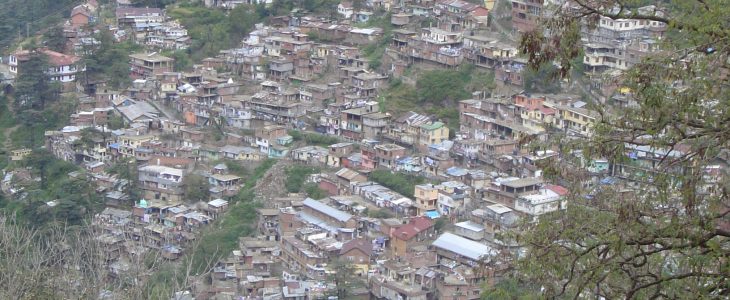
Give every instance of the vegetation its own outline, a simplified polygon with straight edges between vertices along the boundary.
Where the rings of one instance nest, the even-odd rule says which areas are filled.
[[[335,295],[338,299],[347,299],[353,295],[353,290],[360,288],[364,288],[366,285],[365,281],[361,276],[357,274],[357,269],[351,262],[344,259],[336,259],[329,264],[330,268],[336,272],[330,275],[328,279],[335,284],[336,288]]]
[[[524,71],[523,77],[523,81],[525,92],[532,93],[559,93],[561,90],[560,81],[560,77],[556,76],[558,68],[550,63],[540,65],[537,69],[529,68]]]
[[[101,207],[101,200],[95,192],[94,188],[83,175],[76,178],[66,175],[74,171],[79,171],[78,167],[70,163],[56,159],[52,154],[42,149],[36,149],[26,159],[21,162],[21,166],[29,168],[33,177],[39,180],[17,182],[22,189],[19,199],[13,200],[21,202],[5,204],[6,212],[16,212],[18,222],[30,227],[42,227],[54,223],[60,223],[72,225],[78,225],[83,223],[85,218]]]
[[[176,52],[173,56],[184,60],[185,63],[179,63],[178,67],[187,66],[190,61],[198,61],[203,58],[217,55],[220,50],[231,48],[237,45],[253,29],[255,24],[262,22],[268,13],[263,6],[239,5],[227,15],[219,9],[207,8],[199,4],[183,3],[175,7],[168,9],[168,15],[176,19],[186,28],[193,43],[187,52]],[[186,58],[188,52],[190,57]]]
[[[561,152],[566,153],[579,148],[587,159],[606,158],[616,167],[625,163],[631,147],[641,146],[667,153],[654,166],[643,168],[640,172],[624,169],[628,176],[636,177],[632,190],[619,193],[619,187],[607,186],[591,190],[582,189],[579,172],[569,165],[556,165],[545,169],[545,177],[572,183],[567,211],[541,216],[539,222],[526,225],[526,231],[516,239],[527,248],[526,254],[519,260],[517,273],[523,280],[540,286],[545,298],[668,299],[726,297],[729,291],[727,258],[730,254],[730,232],[726,229],[729,212],[727,173],[707,176],[709,168],[729,146],[727,71],[728,67],[730,32],[717,25],[718,20],[730,20],[730,8],[721,1],[680,0],[664,1],[668,9],[661,15],[630,9],[646,2],[615,0],[595,2],[580,0],[570,10],[558,11],[554,20],[544,24],[545,28],[523,35],[520,47],[533,67],[556,61],[560,65],[555,71],[558,76],[568,76],[572,68],[571,61],[581,54],[580,31],[583,24],[594,25],[602,16],[614,19],[636,19],[667,24],[668,32],[660,43],[665,51],[653,53],[625,72],[619,83],[632,92],[629,96],[639,105],[624,108],[596,107],[601,116],[590,139],[579,144],[562,143]]]
[[[16,80],[15,107],[18,112],[42,111],[45,107],[46,103],[59,99],[60,85],[50,81],[50,76],[46,73],[49,67],[48,63],[48,59],[46,55],[36,51],[31,51],[28,61],[20,65],[19,75]]]
[[[479,300],[497,300],[506,299],[525,300],[542,299],[537,291],[534,287],[525,285],[514,278],[506,278],[490,287],[486,286]]]
[[[142,193],[138,186],[138,167],[135,159],[132,159],[128,161],[120,160],[105,170],[110,174],[117,175],[121,180],[125,180],[126,182],[122,187],[122,191],[129,196],[130,200],[130,206],[134,205],[134,202],[138,200],[142,197]]]
[[[98,49],[92,51],[82,59],[86,69],[83,80],[86,81],[102,76],[107,79],[110,86],[116,89],[124,87],[129,84],[129,55],[142,50],[140,46],[130,41],[126,41],[119,43],[115,43],[114,38],[109,30],[101,30],[96,38],[101,43]]]
[[[3,8],[0,12],[0,32],[4,33],[0,38],[0,47],[4,48],[10,46],[16,38],[35,32],[39,30],[51,27],[52,24],[57,24],[73,7],[81,2],[77,0],[6,0],[1,3]]]
[[[59,25],[51,27],[43,34],[44,46],[45,46],[54,51],[63,53],[66,47],[67,40],[63,32],[63,27]]]
[[[314,199],[321,199],[325,198],[330,195],[326,191],[322,189],[315,183],[308,183],[304,185],[303,189],[307,196]]]
[[[206,177],[198,174],[191,174],[186,176],[184,180],[185,188],[185,194],[186,198],[189,202],[206,201],[210,198],[210,185]]]
[[[366,215],[371,218],[377,218],[382,219],[391,218],[394,216],[392,212],[390,210],[382,208],[378,208],[380,209],[372,210],[367,210]]]
[[[339,138],[334,136],[329,136],[316,133],[312,133],[304,132],[296,130],[289,130],[288,133],[292,137],[294,141],[302,141],[309,145],[314,145],[326,147],[338,143],[342,141]]]
[[[473,65],[465,65],[455,70],[437,70],[420,72],[415,87],[398,80],[392,80],[388,88],[382,94],[381,102],[385,110],[397,114],[410,111],[433,115],[445,121],[453,134],[459,130],[459,115],[456,101],[472,98],[472,92],[481,91],[490,92],[494,87],[494,74],[476,69]]]
[[[221,219],[215,221],[213,225],[208,227],[203,230],[200,237],[201,243],[187,255],[192,255],[192,260],[191,265],[194,274],[199,274],[206,271],[211,267],[210,262],[218,261],[221,257],[229,255],[231,251],[238,247],[238,238],[242,236],[246,236],[253,233],[256,225],[256,209],[260,207],[260,203],[255,200],[254,188],[257,182],[266,172],[270,168],[276,163],[276,160],[270,159],[265,161],[254,170],[244,183],[244,187],[239,192],[237,196],[229,199],[229,210],[225,213]]]
[[[370,68],[377,70],[381,68],[382,62],[381,60],[385,53],[386,48],[392,40],[392,31],[393,27],[391,21],[391,14],[387,13],[379,16],[373,16],[365,24],[358,24],[358,26],[365,28],[370,28],[375,27],[383,29],[383,35],[374,43],[369,44],[363,47],[362,51],[365,57],[368,59]]]
[[[293,165],[286,169],[286,177],[285,185],[287,192],[292,193],[297,193],[302,191],[305,182],[310,175],[315,174],[320,172],[319,168],[300,165]]]
[[[398,193],[410,198],[414,197],[415,186],[421,184],[427,183],[427,181],[424,177],[401,173],[397,173],[385,170],[375,170],[370,175],[369,179],[393,190]]]

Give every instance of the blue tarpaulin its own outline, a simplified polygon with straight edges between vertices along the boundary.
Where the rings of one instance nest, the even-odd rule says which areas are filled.
[[[429,217],[431,219],[436,219],[440,217],[440,214],[436,211],[426,211],[425,214],[425,216]]]

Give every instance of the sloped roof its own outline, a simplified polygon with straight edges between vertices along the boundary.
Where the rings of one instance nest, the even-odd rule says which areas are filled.
[[[351,219],[353,217],[349,213],[342,211],[327,205],[319,201],[315,200],[311,198],[306,198],[301,204],[321,213],[331,217],[341,222],[345,222]]]
[[[152,115],[156,116],[159,115],[159,111],[154,107],[150,104],[144,101],[140,101],[128,106],[121,106],[116,109],[128,119],[133,121],[144,115]]]
[[[358,249],[368,256],[371,256],[373,251],[372,248],[372,244],[366,239],[354,239],[344,243],[340,251],[340,255],[346,254],[348,252],[354,249]]]
[[[473,260],[478,260],[483,256],[488,256],[495,255],[496,251],[492,248],[484,244],[461,237],[452,233],[446,232],[437,238],[432,244],[434,247],[455,253]]]
[[[430,228],[433,224],[429,218],[424,216],[420,216],[411,219],[409,223],[405,225],[400,227],[396,230],[394,234],[398,239],[405,240],[409,240],[411,239],[420,233]]]

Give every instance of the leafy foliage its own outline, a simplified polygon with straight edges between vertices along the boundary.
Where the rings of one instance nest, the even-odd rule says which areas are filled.
[[[64,52],[66,45],[67,40],[63,33],[63,29],[59,24],[50,28],[44,33],[43,37],[45,46],[54,51],[60,52]]]
[[[26,110],[32,110],[36,111],[43,110],[47,102],[55,101],[59,98],[60,86],[56,83],[50,82],[50,76],[46,73],[49,67],[48,63],[48,59],[46,55],[37,51],[31,51],[28,61],[20,64],[16,81],[16,98],[15,105],[17,110],[21,113]]]
[[[368,60],[370,68],[377,70],[381,68],[382,63],[381,59],[385,53],[385,50],[391,41],[392,39],[392,31],[391,14],[389,13],[383,15],[371,17],[365,24],[358,25],[361,27],[375,27],[383,29],[383,35],[379,38],[377,42],[366,45],[362,49],[363,53]]]
[[[94,187],[84,178],[72,178],[66,175],[70,172],[79,170],[73,164],[56,159],[52,154],[42,149],[36,149],[22,162],[25,167],[31,168],[33,175],[38,177],[40,181],[26,183],[25,189],[28,193],[27,198],[21,210],[21,220],[31,227],[42,227],[51,222],[62,222],[68,224],[80,224],[101,205],[101,201],[94,191]],[[56,204],[52,206],[46,204],[53,200]]]
[[[260,15],[267,13],[261,11],[262,7],[246,5],[239,5],[227,15],[220,10],[216,9],[203,7],[202,3],[198,4],[192,4],[186,3],[168,10],[168,14],[172,17],[180,21],[183,26],[188,29],[188,32],[193,42],[189,50],[192,61],[196,61],[202,58],[217,55],[221,50],[233,47],[237,44],[253,29],[255,24],[263,21],[264,16]],[[181,53],[176,55],[185,56]]]
[[[434,115],[446,122],[452,133],[459,131],[459,113],[455,102],[461,100],[472,98],[472,92],[479,91],[491,91],[494,87],[494,73],[477,70],[474,66],[465,65],[456,70],[438,70],[428,71],[418,74],[416,86],[409,85],[397,79],[391,81],[389,87],[382,94],[383,100],[382,102],[386,110],[397,114],[410,111]]]
[[[122,88],[129,84],[129,55],[133,53],[142,50],[140,46],[130,41],[126,41],[119,43],[115,43],[111,32],[107,30],[101,30],[96,37],[101,44],[99,48],[84,57],[83,62],[86,67],[86,72],[84,75],[84,81],[102,75],[109,80],[109,85],[113,88]]]
[[[209,193],[210,186],[207,179],[203,176],[198,174],[191,174],[186,176],[184,180],[185,188],[185,193],[187,200],[192,202],[199,201],[207,201],[210,197],[210,191]]]
[[[287,177],[285,183],[286,190],[290,193],[297,193],[302,191],[305,182],[309,175],[314,174],[320,172],[319,168],[312,167],[300,165],[294,165],[286,169]]]
[[[343,259],[336,259],[330,263],[330,268],[335,272],[328,277],[335,284],[336,288],[335,294],[338,299],[347,299],[351,296],[354,289],[365,287],[365,280],[359,276],[358,276],[356,267],[350,262]]]
[[[304,185],[303,189],[307,195],[309,197],[315,199],[322,199],[328,196],[329,195],[326,191],[322,189],[315,183],[308,183]]]
[[[531,68],[526,69],[523,74],[525,92],[532,93],[559,93],[561,89],[559,76],[557,76],[559,69],[552,64],[548,63],[537,67],[537,69]]]
[[[75,99],[65,98],[60,101],[52,103],[43,110],[39,111],[31,109],[21,110],[15,117],[17,127],[9,136],[12,146],[16,148],[29,148],[33,149],[44,144],[44,134],[46,130],[54,130],[66,125],[70,114],[74,112],[76,103]]]
[[[20,35],[25,36],[26,30],[31,34],[41,29],[48,28],[53,24],[57,24],[62,17],[66,16],[73,7],[82,1],[74,0],[5,0],[1,2],[3,8],[0,12],[0,32],[4,32],[0,39],[0,47],[7,47]]]
[[[603,158],[610,160],[614,172],[633,182],[631,186],[621,184],[588,190],[582,188],[581,170],[570,164],[552,166],[549,178],[571,183],[570,205],[566,211],[541,216],[539,222],[526,225],[526,232],[517,238],[528,250],[518,264],[518,274],[542,287],[546,297],[593,297],[635,299],[717,298],[727,296],[729,289],[727,258],[730,254],[730,233],[727,229],[730,207],[727,171],[709,175],[717,160],[725,159],[729,143],[727,84],[730,32],[718,26],[718,20],[730,20],[730,8],[720,1],[663,1],[662,14],[633,9],[646,1],[578,1],[573,8],[556,11],[556,19],[544,23],[545,28],[523,36],[521,47],[534,67],[556,60],[561,65],[556,74],[566,76],[571,66],[569,62],[579,56],[581,45],[575,38],[583,23],[590,30],[602,16],[612,19],[635,19],[666,24],[668,32],[662,40],[662,51],[652,53],[618,78],[637,105],[623,108],[599,107],[600,117],[589,140],[562,144],[564,154],[580,148],[586,159]],[[650,165],[627,164],[627,154],[635,147],[646,147],[660,153],[662,158]]]
[[[311,133],[294,130],[289,130],[288,133],[292,137],[294,141],[302,141],[306,142],[306,144],[310,145],[327,146],[341,142],[339,138],[334,136],[329,136],[315,133]]]
[[[375,170],[370,175],[369,179],[393,190],[409,198],[414,198],[415,185],[423,184],[427,182],[424,177],[401,173],[395,173],[385,170]]]

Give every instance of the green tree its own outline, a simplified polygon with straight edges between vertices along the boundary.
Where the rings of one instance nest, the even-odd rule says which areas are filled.
[[[507,278],[490,287],[485,287],[481,295],[480,300],[501,300],[505,299],[524,300],[541,299],[538,292],[532,287],[520,282],[514,278]]]
[[[365,287],[365,283],[361,275],[358,275],[357,268],[350,262],[343,259],[336,259],[330,262],[329,267],[333,272],[328,278],[334,283],[336,287],[335,295],[340,299],[349,299],[353,294],[353,290]]]
[[[67,40],[64,35],[63,28],[59,24],[50,28],[44,33],[43,37],[45,46],[54,51],[60,52],[64,52],[66,47]]]
[[[570,61],[581,54],[580,27],[591,29],[602,17],[610,19],[635,19],[639,22],[656,22],[666,25],[667,32],[661,42],[661,50],[646,57],[623,74],[620,83],[632,92],[630,96],[638,105],[624,108],[607,106],[595,107],[600,113],[592,138],[574,143],[563,141],[563,154],[575,149],[583,149],[583,159],[606,158],[611,162],[611,170],[629,179],[633,185],[604,186],[593,190],[581,189],[581,171],[568,161],[546,168],[546,177],[572,184],[567,211],[545,215],[536,223],[528,224],[518,240],[528,250],[518,264],[518,273],[527,281],[542,287],[546,297],[626,299],[705,299],[726,297],[730,291],[729,284],[730,231],[728,225],[730,205],[727,173],[709,175],[711,167],[729,147],[730,128],[727,124],[729,111],[727,73],[730,54],[730,32],[717,21],[730,19],[730,7],[723,1],[681,0],[654,2],[660,11],[636,9],[643,1],[596,1],[574,0],[570,9],[557,7],[554,18],[545,22],[545,28],[523,34],[520,48],[526,53],[532,67],[555,61],[559,64],[557,74],[567,76],[571,68]],[[637,168],[626,156],[637,147],[652,149],[660,156],[654,165]]]
[[[561,89],[560,82],[560,77],[557,72],[558,68],[552,64],[547,63],[535,68],[529,68],[524,71],[523,76],[523,81],[525,92],[532,93],[559,93]]]
[[[138,169],[136,162],[136,160],[132,159],[128,161],[121,160],[116,163],[106,170],[109,174],[117,175],[119,179],[126,181],[123,186],[119,186],[123,189],[121,190],[130,197],[130,205],[132,205],[141,198],[141,193],[138,187],[138,182],[139,178]]]
[[[322,189],[315,183],[309,183],[304,185],[303,190],[304,190],[308,197],[315,199],[322,199],[328,196],[329,195],[326,191]]]
[[[187,199],[192,202],[203,201],[208,201],[210,194],[209,190],[210,186],[207,178],[201,175],[195,174],[188,174],[184,180],[186,200]]]
[[[18,112],[28,109],[39,110],[43,110],[47,102],[58,100],[60,90],[60,86],[56,83],[50,82],[50,77],[47,73],[49,67],[46,55],[37,51],[31,51],[28,60],[20,64],[16,81],[16,99],[15,104]]]
[[[108,119],[107,125],[110,130],[115,130],[119,129],[124,128],[124,120],[122,116],[116,114],[112,114]]]

